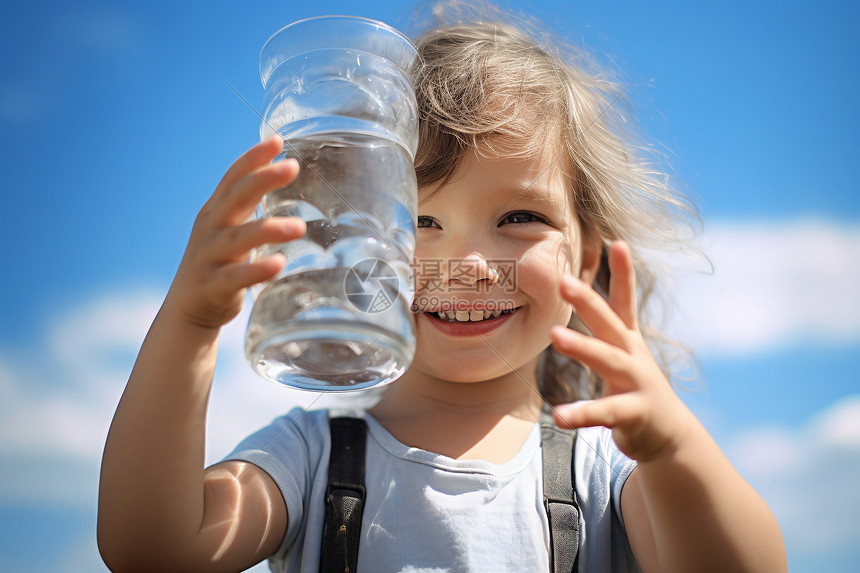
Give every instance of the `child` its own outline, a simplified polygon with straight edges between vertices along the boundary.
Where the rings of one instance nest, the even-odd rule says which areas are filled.
[[[544,508],[539,417],[550,402],[558,425],[580,429],[574,447],[576,493],[581,512],[577,570],[591,572],[630,571],[785,571],[786,563],[780,531],[766,504],[732,467],[708,434],[675,394],[644,339],[637,293],[650,291],[654,281],[633,246],[650,246],[666,224],[671,192],[626,143],[621,117],[613,107],[619,91],[600,77],[568,64],[508,24],[463,24],[428,31],[417,43],[423,62],[416,84],[422,122],[416,166],[420,189],[415,305],[418,346],[413,364],[362,417],[368,425],[365,505],[357,564],[361,571],[549,571],[551,542]],[[259,143],[234,163],[199,214],[177,275],[144,343],[115,416],[105,448],[100,488],[98,538],[103,559],[114,570],[238,571],[267,558],[275,571],[318,571],[330,444],[328,412],[295,410],[244,441],[228,459],[204,470],[204,425],[220,327],[239,313],[246,287],[274,276],[285,262],[280,254],[248,263],[252,247],[296,239],[306,231],[303,220],[276,217],[247,223],[262,195],[292,182],[300,169],[294,159],[271,163],[284,145],[277,136]],[[516,270],[516,284],[503,280],[499,260]],[[434,275],[427,260],[459,261]],[[481,310],[490,304],[514,310],[496,316]]]

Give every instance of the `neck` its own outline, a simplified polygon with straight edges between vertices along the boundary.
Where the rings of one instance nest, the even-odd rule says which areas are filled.
[[[533,373],[530,377],[514,372],[491,380],[472,382],[456,382],[437,378],[420,371],[410,371],[386,390],[381,401],[371,410],[372,415],[401,443],[457,459],[481,459],[496,463],[503,463],[511,459],[519,450],[538,419],[543,401],[537,390]]]
[[[470,416],[483,414],[500,416],[507,415],[536,419],[543,403],[535,380],[533,364],[528,364],[519,371],[512,371],[503,376],[483,381],[467,382],[445,380],[420,371],[410,370],[387,390],[382,399],[381,406],[396,406],[396,410],[405,416],[434,411],[455,415],[459,413]]]

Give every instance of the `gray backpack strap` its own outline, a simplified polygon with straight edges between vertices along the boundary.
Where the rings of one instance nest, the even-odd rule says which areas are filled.
[[[327,487],[325,497],[326,504],[320,562],[320,573],[356,573],[362,516],[365,498],[365,460],[367,426],[363,418],[330,418],[331,446]]]
[[[571,573],[576,571],[579,540],[579,509],[575,498],[574,451],[576,432],[563,430],[550,421],[541,420],[544,493],[544,504],[548,517],[550,532],[550,573]]]
[[[331,445],[328,483],[325,497],[326,507],[320,563],[320,573],[356,573],[365,491],[364,479],[367,426],[364,420],[357,418],[331,418],[329,422],[331,434]],[[550,529],[550,573],[572,573],[576,570],[579,539],[579,509],[575,499],[573,454],[576,432],[561,430],[549,420],[541,418],[544,495],[544,507],[547,512]]]

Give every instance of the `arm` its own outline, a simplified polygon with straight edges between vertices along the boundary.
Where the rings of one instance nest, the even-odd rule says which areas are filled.
[[[271,138],[255,146],[232,165],[197,218],[183,260],[167,296],[146,337],[114,417],[105,446],[100,481],[98,513],[98,543],[103,559],[114,570],[184,570],[207,571],[238,570],[264,558],[275,550],[286,529],[287,514],[280,492],[270,477],[253,465],[230,461],[204,471],[205,417],[214,369],[220,327],[239,313],[246,287],[276,275],[285,262],[280,254],[248,263],[249,250],[264,243],[285,242],[305,233],[304,222],[293,218],[247,221],[263,194],[293,182],[299,170],[296,161],[271,162],[284,145],[279,138]]]
[[[606,382],[606,396],[591,402],[561,406],[556,409],[557,423],[574,427],[602,425],[613,429],[613,439],[621,451],[639,462],[622,491],[622,510],[631,547],[645,572],[727,571],[740,572],[786,571],[785,545],[778,525],[768,506],[747,482],[739,475],[701,424],[676,395],[647,348],[636,323],[635,275],[627,246],[617,242],[610,251],[611,282],[608,302],[580,281],[567,280],[562,283],[562,295],[572,303],[594,336],[589,338],[564,327],[555,327],[551,335],[558,350],[594,369]]]

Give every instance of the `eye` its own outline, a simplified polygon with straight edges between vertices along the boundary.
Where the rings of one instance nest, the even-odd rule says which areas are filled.
[[[417,218],[417,228],[429,228],[434,225],[438,228],[442,228],[431,218],[433,217],[419,215]]]
[[[506,223],[520,224],[537,222],[547,224],[549,224],[548,219],[538,214],[526,211],[518,211],[505,215],[499,225],[500,226]]]

